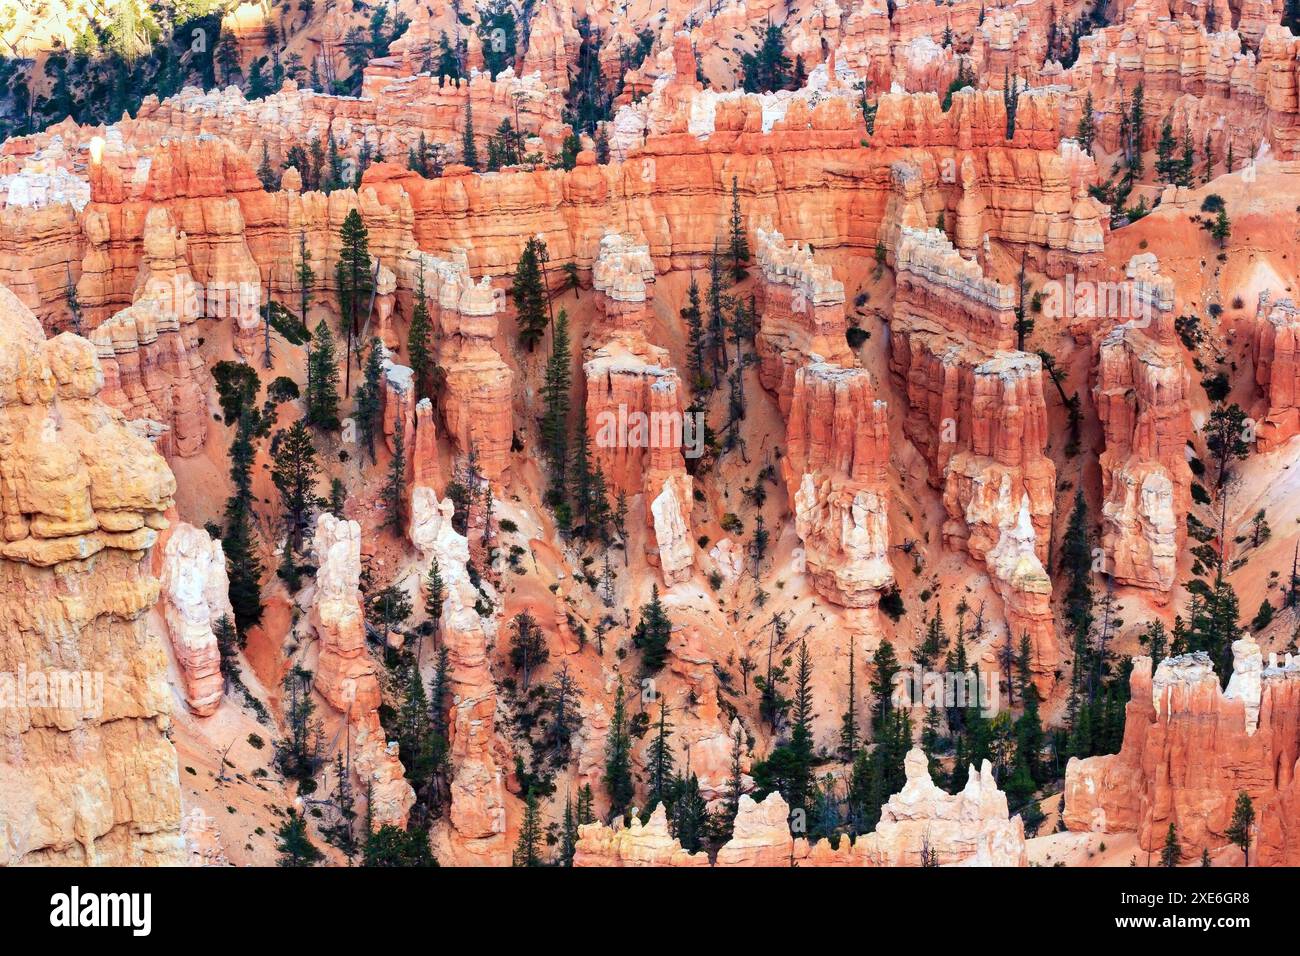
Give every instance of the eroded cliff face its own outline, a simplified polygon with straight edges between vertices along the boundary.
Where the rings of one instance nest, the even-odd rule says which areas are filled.
[[[890,342],[890,370],[908,402],[905,432],[929,464],[929,483],[941,490],[947,518],[943,530],[945,543],[985,563],[1004,602],[1008,628],[1016,641],[1024,633],[1030,637],[1039,690],[1047,690],[1061,659],[1050,608],[1051,584],[1046,571],[1055,497],[1055,465],[1046,454],[1048,431],[1040,357],[1015,350],[1014,290],[985,277],[978,264],[960,256],[940,230],[917,230],[902,228],[897,249],[897,287]]]
[[[660,569],[666,587],[690,580],[694,569],[695,545],[691,530],[693,482],[686,469],[683,447],[703,441],[703,434],[689,434],[696,424],[686,416],[685,390],[666,350],[648,342],[648,301],[653,294],[654,270],[647,246],[616,232],[603,237],[592,274],[600,321],[589,333],[583,368],[586,390],[585,414],[592,464],[605,477],[612,495],[643,496],[646,518],[652,534],[647,543],[647,559]]]
[[[1291,299],[1284,299],[1271,306],[1266,295],[1261,295],[1253,348],[1256,381],[1264,395],[1266,409],[1257,431],[1257,441],[1260,452],[1268,452],[1280,447],[1300,432],[1300,315]]]
[[[1295,771],[1300,749],[1300,663],[1290,655],[1264,659],[1256,642],[1248,637],[1233,643],[1234,672],[1225,691],[1208,657],[1200,653],[1165,659],[1154,671],[1149,657],[1135,657],[1122,748],[1118,754],[1070,760],[1066,772],[1065,821],[1071,831],[1136,832],[1142,849],[1158,852],[1173,822],[1185,857],[1195,859],[1204,849],[1213,852],[1230,844],[1226,835],[1239,791],[1247,793],[1254,803],[1258,825],[1252,838],[1250,865],[1296,865],[1300,858],[1300,832],[1295,824],[1300,803]]]
[[[213,541],[205,530],[183,523],[179,523],[168,531],[164,547],[161,580],[164,617],[184,686],[184,695],[189,708],[196,716],[209,716],[218,710],[224,691],[224,680],[215,628],[224,617],[233,625],[233,611],[228,597],[229,587],[224,553],[220,541]]]
[[[11,700],[0,712],[6,746],[0,765],[0,863],[11,864],[102,865],[174,865],[184,862],[177,757],[168,735],[170,702],[164,648],[146,629],[144,616],[159,598],[159,584],[147,560],[171,505],[176,482],[161,456],[98,396],[104,377],[90,342],[67,333],[46,341],[38,320],[6,289],[0,288],[0,506],[4,537],[0,551],[0,688]]]
[[[1103,485],[1103,524],[1102,545],[1109,563],[1107,570],[1117,582],[1147,588],[1166,599],[1176,580],[1178,555],[1186,539],[1186,517],[1191,507],[1191,471],[1187,461],[1187,441],[1191,437],[1190,378],[1173,329],[1173,283],[1159,275],[1153,254],[1135,256],[1127,268],[1130,293],[1143,304],[1143,314],[1108,331],[1100,343],[1094,397],[1106,444],[1100,457]]]
[[[513,430],[513,400],[514,374],[494,346],[503,299],[487,280],[472,281],[463,252],[447,260],[413,250],[398,261],[398,288],[411,295],[423,277],[428,308],[435,332],[436,363],[447,373],[438,401],[447,432],[461,455],[468,455],[472,447],[476,451],[483,476],[497,482],[508,469]]]
[[[359,587],[361,567],[361,532],[358,523],[325,512],[319,515],[312,544],[318,561],[314,599],[308,619],[320,642],[314,687],[333,708],[344,715],[353,741],[353,768],[361,783],[360,793],[369,794],[371,815],[375,828],[388,824],[404,828],[415,797],[398,758],[396,742],[387,742],[377,711],[383,699],[376,666],[367,651],[365,623]]]
[[[889,440],[887,406],[877,395],[866,370],[815,362],[799,369],[795,374],[782,468],[795,515],[796,531],[804,545],[806,568],[819,594],[844,607],[873,607],[895,578],[889,561],[888,486]]]
[[[853,367],[856,363],[846,343],[845,297],[843,283],[835,279],[829,266],[816,262],[810,248],[797,242],[787,244],[781,232],[760,227],[756,229],[756,258],[762,275],[755,289],[760,324],[754,340],[760,360],[759,377],[765,388],[776,395],[783,414],[789,415],[796,373],[811,361],[818,360],[844,367]]]
[[[198,453],[207,437],[210,416],[205,388],[210,376],[197,350],[192,316],[187,327],[157,299],[145,298],[101,323],[88,336],[96,348],[104,376],[103,400],[123,412],[129,420],[146,420],[160,426],[157,445],[165,457],[190,457]]]

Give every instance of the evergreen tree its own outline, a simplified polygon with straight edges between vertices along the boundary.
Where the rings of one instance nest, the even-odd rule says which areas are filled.
[[[1161,128],[1161,133],[1156,146],[1156,153],[1157,157],[1155,167],[1156,173],[1160,181],[1169,184],[1176,183],[1179,178],[1181,169],[1181,162],[1175,154],[1177,144],[1173,134],[1172,121],[1167,118]]]
[[[732,736],[732,745],[730,759],[727,795],[723,810],[722,819],[726,832],[731,833],[739,808],[739,803],[742,793],[744,776],[742,766],[743,746],[741,730],[738,726]]]
[[[263,569],[253,536],[252,519],[251,467],[254,456],[252,439],[258,428],[258,412],[247,409],[240,418],[235,440],[230,451],[232,462],[231,475],[235,491],[226,506],[226,527],[222,542],[227,564],[228,590],[237,630],[242,635],[261,620],[260,581]]]
[[[769,22],[765,30],[762,42],[757,52],[741,54],[742,88],[749,93],[772,92],[787,88],[790,82],[791,64],[790,58],[785,54],[784,38],[780,26]]]
[[[523,693],[527,693],[533,671],[544,664],[549,658],[549,649],[546,642],[545,633],[535,621],[528,611],[524,609],[512,621],[510,652],[511,664],[521,673]]]
[[[571,798],[566,796],[564,815],[561,826],[560,841],[560,847],[557,862],[561,867],[572,867],[576,851],[576,844],[578,840],[578,819]]]
[[[1232,645],[1241,635],[1238,598],[1232,587],[1220,573],[1212,586],[1205,589],[1189,607],[1190,620],[1187,635],[1188,650],[1206,652],[1213,661],[1221,682],[1225,687],[1231,675],[1233,662]]]
[[[680,311],[687,327],[687,364],[691,388],[696,391],[706,388],[708,380],[704,376],[705,360],[705,338],[699,286],[693,274],[688,289],[688,305]]]
[[[1250,448],[1244,437],[1247,416],[1237,404],[1226,406],[1219,404],[1212,409],[1205,430],[1206,446],[1213,456],[1217,466],[1216,489],[1221,489],[1230,472],[1229,464],[1233,459],[1244,460],[1249,456]]]
[[[340,251],[336,272],[340,313],[344,320],[347,337],[347,358],[344,389],[350,390],[351,357],[360,328],[362,308],[368,308],[368,296],[373,286],[370,255],[368,249],[368,232],[357,209],[353,208],[348,213],[340,229]]]
[[[432,560],[426,578],[424,610],[427,618],[431,623],[435,633],[442,616],[443,604],[446,597],[446,587],[440,573],[438,562],[436,556]]]
[[[875,675],[871,682],[871,690],[874,701],[872,709],[872,725],[878,732],[886,718],[893,709],[894,678],[901,668],[892,646],[888,639],[883,638],[874,655]]]
[[[1094,108],[1092,94],[1090,90],[1086,95],[1081,117],[1076,132],[1076,138],[1087,152],[1091,153],[1095,134],[1095,126],[1093,116]]]
[[[712,373],[713,387],[717,389],[726,358],[726,297],[722,289],[722,265],[715,239],[709,265],[709,285],[706,298],[709,316],[708,327],[709,347],[712,353]]]
[[[354,396],[354,418],[361,442],[366,449],[372,464],[376,462],[375,439],[382,431],[382,369],[381,360],[382,342],[376,337],[371,340],[363,378]]]
[[[280,827],[277,834],[278,867],[310,867],[323,860],[325,856],[311,841],[307,831],[305,818],[298,815],[289,807],[288,818]]]
[[[310,264],[310,257],[308,253],[305,230],[301,230],[300,235],[298,264],[296,268],[296,277],[299,285],[300,301],[300,319],[305,329],[307,325],[310,294],[315,282],[316,275]],[[310,377],[313,371],[309,351],[308,370],[309,379],[308,390],[309,396],[311,392]]]
[[[566,498],[570,400],[572,367],[567,314],[562,308],[555,323],[551,354],[546,365],[542,390],[544,410],[541,426],[542,444],[551,468],[552,493],[551,498],[553,506],[560,503]]]
[[[854,655],[855,641],[850,637],[849,646],[847,703],[846,709],[841,718],[840,741],[840,751],[842,759],[849,761],[853,760],[859,747],[859,733],[856,709],[856,681]]]
[[[467,96],[464,114],[464,120],[462,136],[462,160],[463,164],[473,170],[478,170],[478,158],[474,130],[471,100]]]
[[[622,814],[634,796],[634,787],[631,768],[631,742],[626,711],[623,685],[620,680],[617,688],[614,707],[607,738],[605,770],[602,779],[611,802],[611,820]]]
[[[312,515],[319,502],[315,489],[319,474],[319,464],[315,448],[303,418],[288,429],[278,432],[273,442],[276,451],[273,457],[272,479],[279,495],[288,534],[288,551],[294,553],[301,551],[303,537],[310,524]]]
[[[525,800],[525,811],[513,857],[513,867],[538,867],[542,865],[540,853],[543,836],[537,794],[530,789]]]
[[[257,173],[260,182],[265,192],[277,192],[280,187],[279,179],[270,161],[268,144],[263,140],[262,158]]]
[[[1230,824],[1225,833],[1231,843],[1243,850],[1243,866],[1249,866],[1249,851],[1252,835],[1251,831],[1254,824],[1256,815],[1251,798],[1245,791],[1239,790]]]
[[[1160,866],[1168,868],[1174,868],[1182,861],[1183,853],[1178,841],[1177,829],[1172,821],[1169,825],[1165,841],[1160,857]]]
[[[407,355],[415,380],[416,400],[433,397],[434,360],[431,348],[432,326],[427,304],[425,289],[424,272],[421,268],[418,282],[415,302],[407,339]]]
[[[647,768],[649,788],[645,813],[648,817],[658,802],[667,805],[670,801],[670,787],[672,783],[674,762],[669,742],[673,727],[667,721],[667,704],[666,697],[661,695],[659,699],[660,707],[655,736],[647,752]]]
[[[1135,87],[1131,96],[1127,119],[1128,136],[1125,148],[1128,165],[1128,178],[1130,182],[1140,177],[1144,167],[1142,156],[1143,149],[1144,101],[1144,84],[1139,82]]]
[[[407,831],[390,824],[385,824],[368,835],[364,846],[363,865],[367,867],[436,867],[437,863],[430,850],[427,831],[416,829]]]
[[[647,672],[655,673],[662,669],[667,660],[669,643],[673,625],[660,599],[657,583],[652,588],[652,601],[640,609],[640,619],[633,635],[633,645],[642,650],[643,666]]]
[[[407,491],[406,485],[404,436],[402,427],[396,427],[393,434],[393,442],[394,448],[384,489],[383,495],[386,511],[385,525],[395,531],[399,536],[404,533]]]
[[[732,198],[730,229],[729,253],[733,278],[737,283],[746,277],[745,265],[748,261],[750,256],[747,238],[744,227],[738,192],[738,177],[734,176],[731,190]]]
[[[545,282],[540,268],[546,245],[539,237],[531,237],[526,242],[520,256],[512,282],[511,293],[516,309],[520,340],[531,352],[542,337],[547,324]]]

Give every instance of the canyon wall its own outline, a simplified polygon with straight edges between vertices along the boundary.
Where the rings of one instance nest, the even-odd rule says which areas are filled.
[[[1191,471],[1187,461],[1187,442],[1191,436],[1190,379],[1173,326],[1174,296],[1172,281],[1160,275],[1155,257],[1149,253],[1136,256],[1128,264],[1126,289],[1140,315],[1105,332],[1099,346],[1094,399],[1106,442],[1100,460],[1103,486],[1102,543],[1111,577],[1117,582],[1147,588],[1166,600],[1176,581],[1178,555],[1186,538],[1186,518],[1191,506]]]
[[[1071,831],[1136,832],[1142,849],[1159,853],[1171,823],[1175,824],[1184,859],[1195,860],[1203,850],[1218,851],[1230,843],[1226,835],[1239,792],[1246,792],[1255,804],[1256,824],[1250,851],[1250,865],[1296,865],[1300,860],[1300,830],[1296,824],[1300,793],[1296,785],[1296,768],[1300,750],[1300,663],[1289,654],[1280,662],[1273,653],[1265,661],[1257,644],[1249,636],[1233,643],[1234,673],[1225,691],[1207,655],[1199,653],[1163,660],[1154,672],[1149,657],[1135,657],[1123,744],[1118,754],[1070,760],[1066,772],[1065,821]]]
[[[585,416],[592,464],[606,478],[612,501],[621,492],[630,497],[643,496],[647,523],[653,533],[647,543],[647,559],[660,569],[666,587],[689,580],[694,570],[695,546],[691,530],[693,479],[687,474],[683,450],[693,436],[700,443],[704,435],[687,435],[685,390],[666,350],[651,344],[647,338],[648,300],[653,294],[654,270],[647,247],[622,234],[611,233],[602,238],[592,272],[600,319],[588,332],[583,368],[586,391]]]
[[[164,460],[98,395],[104,378],[92,343],[68,333],[46,340],[37,318],[6,289],[0,288],[0,557],[0,678],[11,704],[0,709],[7,746],[0,762],[0,800],[7,809],[0,823],[0,863],[9,864],[86,865],[177,865],[184,862],[177,756],[169,737],[170,696],[164,648],[146,628],[145,615],[159,598],[159,581],[151,574],[149,556],[171,505],[176,483]]]
[[[943,527],[944,543],[984,562],[1004,603],[1007,625],[1014,640],[1029,634],[1039,690],[1046,690],[1061,659],[1050,608],[1051,586],[1046,570],[1055,502],[1055,465],[1045,452],[1049,436],[1040,357],[1016,350],[1014,290],[985,277],[978,264],[959,255],[941,231],[902,228],[896,256],[896,291],[890,341],[890,372],[909,402],[903,430],[929,465],[929,484],[941,490],[947,518]]]
[[[1300,315],[1291,299],[1283,299],[1270,308],[1266,294],[1261,297],[1252,349],[1256,381],[1264,395],[1265,410],[1257,432],[1258,449],[1262,452],[1273,451],[1300,433]]]

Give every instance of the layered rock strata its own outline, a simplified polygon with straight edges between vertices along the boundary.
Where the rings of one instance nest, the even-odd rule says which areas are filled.
[[[332,708],[346,715],[347,731],[352,734],[354,768],[361,782],[361,792],[370,794],[370,814],[376,827],[388,824],[404,827],[415,798],[398,759],[396,744],[387,742],[377,714],[383,698],[376,665],[367,651],[365,622],[359,586],[361,567],[361,534],[358,522],[338,519],[326,511],[319,515],[312,544],[318,564],[314,599],[308,619],[320,642],[314,685]]]
[[[176,487],[165,461],[98,395],[104,378],[92,344],[68,333],[46,340],[37,318],[6,289],[0,289],[0,646],[0,691],[12,701],[0,711],[6,745],[0,764],[0,862],[7,864],[88,865],[177,865],[184,862],[177,756],[169,737],[170,699],[165,651],[144,618],[159,598],[159,583],[148,562]]]
[[[1055,465],[1045,453],[1049,432],[1039,356],[1015,350],[1015,298],[1011,289],[983,276],[978,264],[960,257],[941,231],[903,229],[898,243],[895,306],[890,339],[890,371],[908,397],[904,431],[929,464],[929,483],[941,489],[948,518],[943,527],[944,541],[985,563],[1004,602],[1007,625],[1016,641],[1023,634],[1030,636],[1037,678],[1046,688],[1060,660],[1050,607],[1051,585],[1046,572],[1055,494]]]
[[[225,691],[219,648],[215,630],[223,617],[233,625],[234,617],[229,598],[229,588],[224,553],[220,541],[213,541],[205,530],[181,522],[170,530],[166,540],[161,577],[164,617],[182,679],[186,704],[196,716],[208,716],[216,712]]]
[[[1266,409],[1257,431],[1257,442],[1260,452],[1268,452],[1280,447],[1300,432],[1300,315],[1291,299],[1283,299],[1270,308],[1267,297],[1262,295],[1253,345],[1253,353],[1256,382],[1263,393]]]
[[[1173,327],[1174,297],[1172,281],[1159,275],[1155,257],[1149,253],[1132,257],[1125,286],[1140,315],[1111,329],[1100,342],[1094,398],[1106,443],[1100,458],[1103,486],[1103,548],[1109,563],[1107,569],[1115,581],[1145,588],[1167,598],[1176,580],[1178,555],[1186,538],[1186,517],[1191,507],[1191,473],[1187,458],[1187,441],[1191,437],[1190,380]]]
[[[1300,662],[1290,655],[1264,659],[1257,644],[1248,637],[1233,643],[1234,673],[1225,691],[1208,657],[1201,653],[1166,659],[1154,671],[1149,657],[1135,657],[1123,744],[1118,754],[1070,760],[1066,771],[1065,822],[1071,831],[1136,832],[1142,849],[1159,853],[1172,822],[1186,859],[1197,859],[1203,850],[1215,852],[1229,845],[1227,834],[1238,794],[1245,791],[1254,803],[1257,825],[1252,835],[1250,865],[1296,865],[1300,860],[1300,829],[1296,825],[1300,799],[1295,772],[1300,744]]]

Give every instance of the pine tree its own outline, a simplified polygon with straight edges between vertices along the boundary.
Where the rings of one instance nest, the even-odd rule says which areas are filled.
[[[634,788],[631,769],[631,742],[627,719],[623,685],[620,680],[617,688],[614,707],[607,737],[605,771],[602,779],[611,802],[611,820],[622,814],[634,796]]]
[[[732,736],[732,743],[726,802],[723,811],[723,820],[727,832],[730,833],[739,809],[739,802],[742,794],[744,777],[742,764],[743,750],[742,733],[738,724]]]
[[[560,847],[557,862],[561,867],[572,867],[578,839],[578,819],[571,798],[566,796],[564,816],[561,824]]]
[[[856,710],[856,681],[854,655],[855,641],[850,637],[849,645],[847,707],[841,718],[840,743],[841,758],[847,761],[853,761],[859,746],[859,734]]]
[[[1144,167],[1142,156],[1143,148],[1144,101],[1144,84],[1140,82],[1135,87],[1131,97],[1128,115],[1128,141],[1126,145],[1126,154],[1128,161],[1128,178],[1130,182],[1140,177]]]
[[[400,536],[405,529],[406,489],[405,453],[403,428],[396,427],[393,434],[393,452],[383,494],[386,511],[385,525],[393,530]]]
[[[310,294],[315,282],[316,275],[310,264],[305,230],[301,230],[300,235],[298,264],[296,268],[296,277],[299,285],[300,303],[300,319],[305,329],[307,325]],[[309,352],[308,371],[309,379],[308,392],[311,393],[310,377],[313,372]]]
[[[787,799],[792,808],[801,808],[808,812],[810,802],[809,797],[815,786],[813,775],[813,763],[814,759],[812,725],[815,715],[813,708],[811,659],[805,641],[801,641],[796,667],[795,693],[793,703],[793,724],[790,745],[793,760],[791,764],[792,771]]]
[[[376,462],[375,440],[381,431],[382,421],[382,388],[381,381],[382,371],[381,358],[382,344],[376,336],[371,341],[363,378],[354,396],[354,420],[359,432],[359,438],[366,449],[372,463]]]
[[[673,625],[660,599],[657,583],[652,588],[652,601],[640,609],[640,619],[633,635],[633,645],[642,650],[642,659],[645,670],[651,673],[658,672],[667,663],[668,649]]]
[[[329,507],[330,514],[343,521],[347,495],[346,487],[342,479],[336,476],[331,481]]]
[[[1249,866],[1249,849],[1252,836],[1251,832],[1254,824],[1256,815],[1251,798],[1245,791],[1239,791],[1237,797],[1230,825],[1225,834],[1231,842],[1243,851],[1243,866]]]
[[[513,867],[538,867],[542,865],[540,852],[543,836],[537,794],[530,789],[525,800],[525,811],[513,857]]]
[[[1168,117],[1162,125],[1160,137],[1157,142],[1156,149],[1157,160],[1155,166],[1156,173],[1161,182],[1171,184],[1177,182],[1181,165],[1175,154],[1177,144],[1173,135],[1172,121]]]
[[[222,542],[227,564],[228,590],[237,629],[241,635],[261,620],[260,581],[263,569],[254,541],[251,514],[251,466],[254,454],[252,437],[257,428],[258,412],[248,410],[242,415],[231,450],[232,467],[231,472],[235,490],[226,507],[226,527]]]
[[[432,560],[426,577],[425,598],[424,610],[427,618],[431,623],[435,633],[442,616],[443,604],[446,597],[446,588],[440,572],[436,555]]]
[[[706,388],[709,381],[704,376],[705,360],[705,338],[699,286],[693,273],[688,291],[688,306],[680,311],[687,327],[687,364],[691,388],[696,391]]]
[[[709,265],[709,285],[706,298],[709,316],[708,329],[709,347],[712,353],[712,372],[713,388],[717,388],[720,382],[721,372],[725,366],[726,352],[726,343],[725,296],[722,290],[722,266],[715,238]]]
[[[1093,116],[1094,108],[1092,94],[1090,90],[1086,95],[1081,117],[1076,132],[1076,137],[1085,151],[1092,153],[1092,147],[1095,136],[1095,126]]]
[[[467,95],[464,116],[464,126],[462,136],[462,160],[464,165],[474,170],[478,170],[478,158],[474,131],[472,109],[470,99]]]
[[[310,867],[324,859],[324,854],[311,842],[306,826],[306,820],[289,807],[288,818],[280,827],[277,834],[278,867]]]
[[[565,499],[567,490],[568,439],[572,366],[567,315],[562,308],[556,320],[552,341],[552,350],[545,369],[543,385],[541,389],[544,407],[541,429],[542,444],[551,468],[552,504],[558,504]]]
[[[649,788],[646,807],[647,816],[659,802],[666,805],[670,802],[670,787],[672,783],[674,762],[669,742],[673,727],[667,721],[667,698],[661,694],[659,715],[655,735],[647,752],[647,768]]]
[[[347,336],[347,359],[345,377],[345,390],[350,390],[351,360],[356,338],[360,331],[361,312],[373,285],[371,269],[371,259],[368,249],[368,232],[357,209],[353,208],[348,213],[340,229],[340,251],[336,272],[340,313],[344,320]]]
[[[527,693],[533,671],[544,664],[549,658],[549,649],[546,642],[545,633],[535,621],[529,611],[523,610],[512,620],[510,654],[511,663],[521,674],[522,681],[521,690]]]
[[[511,295],[516,309],[520,340],[531,352],[542,338],[547,324],[545,284],[541,270],[541,262],[545,252],[545,245],[539,237],[532,237],[527,240],[521,253],[512,282]]]
[[[749,261],[750,254],[744,226],[738,192],[738,177],[733,176],[729,251],[733,278],[737,283],[746,276],[745,264]]]
[[[273,442],[277,450],[273,458],[272,479],[279,495],[288,534],[288,552],[293,553],[300,552],[304,534],[309,526],[312,515],[319,502],[315,489],[319,474],[319,464],[315,448],[305,420],[301,419],[288,429],[278,432]]]
[[[1160,866],[1168,868],[1175,868],[1182,861],[1183,853],[1178,841],[1177,829],[1172,821],[1169,825],[1165,841],[1160,857]]]
[[[434,361],[431,348],[432,327],[426,299],[424,272],[421,268],[418,282],[415,302],[407,339],[407,353],[410,366],[414,375],[416,391],[416,400],[433,397],[433,379]]]
[[[874,700],[872,711],[872,720],[873,728],[879,731],[885,719],[893,709],[894,678],[901,668],[889,639],[883,639],[874,654],[875,675],[871,682],[871,690]]]
[[[271,192],[277,191],[280,187],[279,178],[276,174],[270,160],[268,144],[263,140],[262,158],[257,173],[260,182],[264,191]]]

